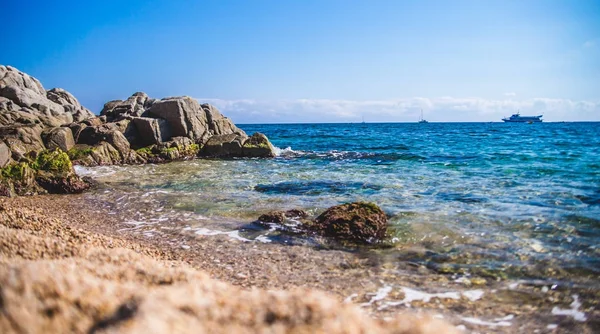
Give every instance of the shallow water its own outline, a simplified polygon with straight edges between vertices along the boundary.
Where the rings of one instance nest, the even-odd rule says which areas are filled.
[[[390,215],[396,245],[421,244],[435,254],[407,259],[432,265],[452,263],[452,269],[464,272],[475,266],[504,271],[511,275],[541,278],[539,274],[526,269],[533,263],[551,263],[566,274],[581,275],[598,275],[600,271],[600,152],[600,128],[599,123],[523,124],[478,123],[432,124],[305,124],[240,126],[248,132],[264,132],[280,150],[276,159],[198,160],[159,165],[90,168],[79,172],[92,175],[110,185],[110,191],[101,191],[96,197],[116,202],[115,211],[129,207],[147,213],[140,216],[146,219],[180,219],[193,225],[223,229],[233,229],[252,220],[265,211],[277,209],[303,208],[316,213],[332,205],[348,201],[365,200],[377,203]],[[470,263],[452,257],[466,252],[472,256]]]
[[[366,200],[379,204],[389,214],[393,244],[392,248],[367,250],[371,255],[401,264],[419,265],[454,278],[478,276],[494,280],[517,280],[552,285],[579,286],[598,291],[600,266],[600,123],[553,123],[531,124],[473,123],[423,124],[319,124],[241,125],[246,132],[264,132],[278,149],[279,157],[271,159],[196,160],[158,165],[78,168],[79,173],[90,175],[106,184],[86,197],[104,206],[112,213],[131,217],[126,228],[136,229],[142,227],[149,237],[160,233],[161,228],[179,228],[184,233],[208,234],[225,233],[234,239],[316,245],[320,242],[257,228],[249,223],[266,211],[299,208],[317,214],[329,206],[349,201]]]

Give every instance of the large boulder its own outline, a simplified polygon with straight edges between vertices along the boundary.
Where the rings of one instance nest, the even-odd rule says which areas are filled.
[[[275,149],[268,139],[264,134],[256,132],[250,137],[245,140],[242,147],[242,155],[245,157],[260,157],[264,158],[269,157],[276,157]]]
[[[78,101],[69,93],[61,89],[53,89],[47,92],[38,80],[12,67],[8,66],[0,65],[0,97],[4,98],[0,103],[0,125],[15,125],[15,123],[25,124],[36,123],[42,123],[46,126],[55,127],[94,116],[91,112],[80,105]],[[11,101],[9,104],[7,100]]]
[[[66,152],[72,148],[75,144],[75,143],[71,129],[67,127],[57,127],[48,129],[42,132],[42,138],[44,142],[46,148],[52,150],[59,148],[63,151]]]
[[[15,161],[19,161],[24,158],[25,158],[26,154],[32,151],[40,151],[45,149],[41,136],[43,129],[41,125],[36,124],[34,125],[17,125],[0,127],[0,140],[3,140],[10,150],[12,157]]]
[[[234,133],[242,136],[246,136],[245,132],[234,125],[227,117],[223,116],[220,112],[216,107],[209,104],[202,104],[201,107],[204,112],[206,116],[207,125],[209,130],[212,135],[219,135],[230,134]]]
[[[231,134],[221,135],[217,135],[210,137],[210,138],[203,147],[200,152],[200,156],[209,157],[225,158],[234,157],[242,157],[242,146],[246,139],[246,137],[233,133]]]
[[[54,150],[45,150],[38,152],[31,152],[28,156],[27,161],[22,161],[17,163],[13,163],[3,168],[0,172],[0,196],[6,196],[20,195],[18,196],[52,193],[76,193],[81,192],[89,188],[91,184],[88,180],[81,179],[75,173],[68,155],[59,149]]]
[[[107,102],[100,113],[101,116],[106,116],[109,121],[118,120],[128,117],[142,117],[146,111],[156,100],[149,98],[147,94],[142,92],[136,92],[126,100],[115,100]]]
[[[168,122],[163,119],[152,118],[142,117],[133,118],[133,122],[137,130],[138,135],[137,139],[141,146],[147,146],[155,144],[159,144],[163,142],[168,141],[171,137],[171,133]]]
[[[65,112],[73,115],[73,121],[77,122],[82,121],[86,119],[94,117],[93,113],[86,108],[82,106],[76,98],[72,94],[61,88],[52,88],[45,93],[48,99],[64,107]]]
[[[204,112],[200,112],[200,106],[196,100],[189,97],[177,97],[164,99],[154,103],[148,112],[151,116],[164,119],[168,121],[171,131],[172,136],[185,136],[197,142],[203,142],[205,138],[209,136],[206,115]]]
[[[385,239],[387,228],[387,218],[385,213],[376,205],[372,203],[362,202],[356,202],[335,206],[330,208],[317,217],[311,229],[321,235],[334,238],[357,243],[371,243]]]
[[[12,154],[9,148],[5,143],[0,141],[0,168],[2,168],[9,164],[12,160]]]
[[[108,143],[116,149],[122,158],[128,155],[130,150],[130,144],[129,142],[122,132],[117,129],[114,124],[105,124],[107,125],[95,126],[88,126],[81,130],[79,134],[77,144],[84,144],[94,146],[98,145],[103,142]]]

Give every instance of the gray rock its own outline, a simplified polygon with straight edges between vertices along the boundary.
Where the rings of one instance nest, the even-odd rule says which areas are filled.
[[[213,135],[218,135],[236,133],[242,136],[247,136],[244,131],[238,128],[226,117],[224,117],[216,107],[209,104],[202,104],[202,109],[205,113],[208,124],[210,130]]]
[[[105,124],[107,125],[95,126],[87,126],[81,130],[78,136],[77,144],[84,144],[92,146],[96,146],[102,142],[107,142],[121,154],[121,157],[125,157],[129,155],[130,146],[129,142],[121,132],[117,129],[115,129],[115,124]]]
[[[91,112],[80,105],[78,101],[69,93],[61,89],[53,89],[47,92],[38,80],[12,67],[0,65],[0,95],[3,99],[0,102],[0,125],[6,125],[42,123],[46,126],[54,127],[80,120],[94,116]],[[10,112],[10,116],[5,114]]]
[[[6,166],[12,161],[11,156],[12,154],[9,148],[4,142],[0,142],[0,168],[4,168]]]
[[[154,144],[158,144],[167,141],[171,138],[171,133],[168,122],[166,120],[153,118],[140,117],[133,119],[133,123],[137,129],[138,135],[137,139],[139,144],[142,146],[148,146]]]
[[[46,95],[48,99],[64,107],[65,112],[69,113],[73,115],[73,121],[78,122],[89,118],[96,117],[93,113],[86,108],[82,106],[76,98],[72,94],[61,88],[54,88],[47,91]]]
[[[257,132],[247,139],[245,141],[242,148],[242,155],[245,157],[261,157],[265,158],[270,157],[276,157],[275,149],[268,139],[264,134]]]
[[[118,150],[110,144],[106,142],[102,142],[94,147],[90,155],[96,165],[110,165],[119,164],[123,161]]]
[[[128,116],[139,117],[143,115],[146,110],[145,106],[149,96],[142,92],[135,93],[125,101],[119,100],[110,101],[105,104],[100,114],[102,116],[106,116],[109,121],[122,119]]]
[[[178,97],[174,98],[168,98],[154,103],[148,111],[149,115],[155,117],[164,119],[168,121],[171,131],[171,136],[182,136],[187,137],[196,142],[202,142],[205,138],[209,136],[206,115],[204,112],[200,112],[200,106],[196,100],[189,97]]]
[[[46,149],[41,138],[41,134],[43,129],[41,125],[15,125],[13,126],[0,127],[0,137],[8,147],[12,153],[13,160],[18,161],[24,158],[26,154],[32,151],[37,152]]]
[[[200,152],[200,156],[209,157],[242,157],[242,145],[246,138],[246,137],[233,133],[232,134],[220,135],[216,135],[211,137],[202,148]]]
[[[61,149],[62,151],[66,152],[75,146],[75,143],[71,129],[67,127],[59,127],[45,130],[42,134],[42,138],[47,149],[53,150],[57,148]]]

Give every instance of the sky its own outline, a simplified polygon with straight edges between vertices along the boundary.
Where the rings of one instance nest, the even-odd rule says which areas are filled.
[[[186,95],[214,104],[236,123],[360,122],[413,122],[418,120],[422,110],[425,118],[433,122],[497,121],[514,113],[544,115],[545,121],[600,121],[600,1],[508,0],[467,1],[337,0],[268,1],[256,0],[172,1],[106,0],[102,1],[2,1],[3,23],[3,45],[0,49],[0,64],[13,66],[39,79],[46,89],[61,87],[75,95],[84,106],[98,114],[106,101],[125,98],[140,90],[156,98]]]

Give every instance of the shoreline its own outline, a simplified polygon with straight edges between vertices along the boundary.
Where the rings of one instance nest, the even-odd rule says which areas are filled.
[[[291,246],[274,243],[268,244],[235,240],[226,235],[207,236],[186,234],[177,229],[169,230],[167,225],[161,237],[150,237],[141,230],[129,229],[123,223],[127,217],[107,214],[106,210],[87,202],[84,195],[45,195],[33,197],[22,197],[0,200],[0,204],[5,210],[24,212],[45,221],[53,222],[42,235],[58,235],[59,242],[64,241],[60,231],[75,229],[83,231],[87,235],[109,240],[118,247],[124,247],[174,268],[187,268],[229,285],[237,286],[243,290],[281,290],[290,292],[299,289],[325,292],[340,305],[351,304],[369,319],[391,319],[412,314],[435,316],[466,330],[505,333],[518,331],[567,332],[593,333],[598,326],[599,310],[588,307],[595,297],[581,295],[579,301],[584,303],[584,307],[568,308],[572,296],[564,291],[551,291],[550,298],[563,303],[566,316],[557,317],[551,314],[553,305],[545,305],[542,298],[532,306],[526,302],[519,306],[506,299],[539,298],[541,286],[523,284],[514,289],[514,282],[487,282],[483,285],[467,285],[443,275],[429,273],[420,268],[360,252],[353,253],[340,250],[320,250],[305,246]],[[10,256],[1,262],[11,265],[18,261]],[[576,320],[582,313],[587,322]],[[105,250],[113,246],[102,245]]]
[[[28,198],[0,199],[0,233],[2,237],[0,263],[0,287],[3,311],[0,315],[0,326],[4,333],[33,332],[169,332],[173,331],[242,332],[293,332],[458,333],[456,329],[436,319],[407,315],[386,321],[371,318],[350,304],[345,304],[325,293],[303,287],[297,287],[281,290],[236,287],[220,280],[214,280],[216,272],[202,271],[174,249],[162,249],[126,238],[114,238],[100,232],[95,220],[80,220],[94,216],[88,212],[46,211],[64,205],[74,208],[70,197],[38,196]]]

